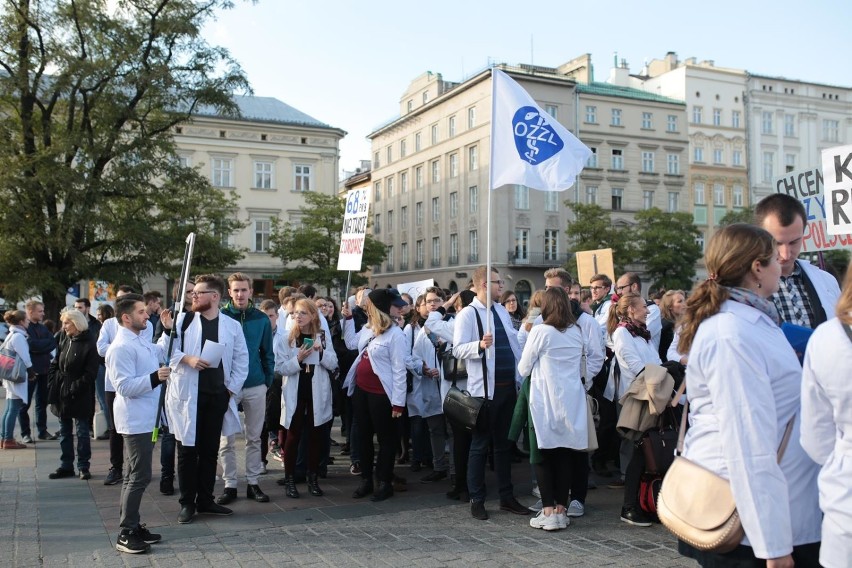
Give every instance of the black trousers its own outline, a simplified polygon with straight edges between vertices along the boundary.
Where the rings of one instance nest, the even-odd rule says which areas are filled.
[[[701,551],[684,542],[678,540],[678,551],[683,555],[693,559],[703,568],[762,568],[766,566],[766,560],[756,558],[751,547],[741,545],[732,551],[723,554]],[[796,568],[820,568],[819,558],[820,542],[795,546],[793,550],[792,555]]]
[[[470,431],[449,422],[453,438],[453,455],[455,471],[455,484],[454,489],[461,491],[468,492],[467,479],[468,465],[472,435]]]
[[[543,506],[548,507],[559,505],[567,507],[570,485],[571,474],[569,449],[565,448],[540,449],[542,462],[535,464],[536,476]]]
[[[639,493],[641,477],[645,470],[646,466],[646,461],[644,452],[642,448],[634,444],[633,454],[627,467],[625,475],[624,496],[623,503],[624,507],[639,507]]]
[[[378,439],[379,450],[376,465],[376,477],[379,482],[392,482],[394,461],[398,439],[398,432],[396,423],[392,416],[392,406],[388,397],[384,394],[377,394],[369,393],[356,386],[352,399],[355,420],[358,424],[357,433],[363,479],[372,481],[373,477],[374,447],[373,440],[374,434]]]
[[[113,419],[113,427],[109,432],[109,440],[110,460],[111,468],[118,470],[120,472],[123,470],[124,458],[123,452],[124,448],[124,437],[116,432]],[[116,397],[116,392],[105,391],[105,396],[110,416],[115,416],[114,411],[114,404]]]
[[[226,390],[219,394],[198,393],[195,446],[186,446],[178,441],[178,477],[180,489],[180,497],[179,501],[182,506],[193,505],[204,507],[213,503],[215,479],[223,420],[228,408],[230,396]]]

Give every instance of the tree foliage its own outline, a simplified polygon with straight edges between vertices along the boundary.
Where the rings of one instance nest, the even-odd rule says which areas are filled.
[[[0,269],[6,294],[14,298],[41,292],[50,313],[54,313],[69,286],[79,280],[93,278],[115,281],[138,281],[154,273],[177,274],[187,232],[194,231],[198,234],[196,266],[211,270],[237,262],[242,252],[224,247],[222,237],[242,227],[234,219],[235,197],[214,188],[199,172],[177,165],[172,130],[201,108],[235,114],[232,92],[249,89],[244,73],[225,50],[209,45],[201,35],[203,24],[231,5],[229,0],[120,0],[113,5],[101,0],[7,0],[0,9],[0,149]]]
[[[652,208],[635,213],[636,224],[635,229],[637,248],[637,260],[644,264],[645,272],[650,276],[650,287],[670,289],[690,289],[695,272],[695,264],[702,256],[701,246],[695,240],[700,234],[694,224],[691,214],[682,212],[670,213],[664,212],[657,208]]]
[[[627,265],[633,262],[635,253],[633,240],[628,227],[624,226],[614,225],[611,220],[610,212],[595,204],[588,204],[565,202],[575,215],[575,220],[569,224],[566,233],[574,251],[580,251],[612,248],[614,267],[617,274],[624,272]]]
[[[273,230],[270,239],[270,253],[285,264],[282,274],[283,279],[325,287],[329,295],[332,288],[344,289],[348,273],[336,270],[346,201],[337,196],[311,192],[305,192],[306,205],[301,208],[301,223],[279,222],[273,219]],[[361,265],[368,267],[379,264],[386,259],[386,245],[367,234]],[[352,274],[352,285],[366,284],[367,279],[359,274]]]
[[[719,227],[724,227],[736,223],[743,223],[752,224],[754,221],[754,210],[752,205],[746,208],[731,210],[726,213],[719,222]]]

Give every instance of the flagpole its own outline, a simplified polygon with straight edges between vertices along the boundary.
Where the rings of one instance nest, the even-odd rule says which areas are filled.
[[[496,90],[494,72],[494,67],[492,67],[491,78],[492,83],[491,120],[490,152],[489,165],[489,179],[486,206],[487,210],[486,239],[486,309],[490,312],[491,306],[491,266],[491,240],[492,218],[492,193],[493,191],[492,184],[494,150],[494,130],[496,111],[495,112]],[[485,317],[485,333],[490,333],[490,317]]]

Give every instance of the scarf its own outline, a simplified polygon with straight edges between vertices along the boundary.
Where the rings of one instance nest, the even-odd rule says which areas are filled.
[[[592,302],[590,305],[590,310],[591,308],[593,314],[596,312],[598,307],[599,307],[606,302],[611,300],[611,296],[612,295],[608,294],[602,298],[599,302]]]
[[[773,302],[767,299],[761,297],[754,292],[745,288],[735,287],[725,287],[729,294],[730,299],[739,303],[750,306],[762,312],[770,318],[775,324],[780,326],[781,322],[777,308]]]
[[[627,329],[631,336],[635,337],[639,336],[649,342],[651,338],[651,334],[645,324],[638,324],[630,320],[623,320],[617,326]]]

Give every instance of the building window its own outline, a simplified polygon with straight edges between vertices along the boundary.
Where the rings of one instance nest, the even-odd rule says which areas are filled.
[[[386,179],[386,194],[387,198],[392,198],[394,194],[394,177],[390,177]]]
[[[233,160],[224,158],[212,158],[212,182],[215,187],[233,187]]]
[[[839,121],[837,120],[824,119],[822,128],[823,132],[822,140],[829,142],[839,142]]]
[[[415,268],[423,268],[424,264],[424,244],[422,239],[416,241],[415,260]]]
[[[554,229],[546,229],[544,232],[544,248],[545,260],[550,261],[556,261],[558,257],[558,230]]]
[[[456,133],[456,116],[452,116],[448,118],[448,137],[454,137]]]
[[[679,158],[679,154],[667,154],[667,173],[671,175],[680,175]]]
[[[715,164],[723,164],[724,162],[723,155],[723,151],[724,150],[716,148],[718,149],[714,149],[713,158],[714,165]]]
[[[471,129],[476,126],[476,107],[470,107],[467,112],[468,128]]]
[[[668,212],[671,213],[677,212],[679,209],[679,192],[668,192]]]
[[[408,100],[407,103],[407,112],[409,112],[410,113],[413,109],[413,100]]]
[[[515,185],[515,209],[524,210],[529,210],[529,187],[522,185]]]
[[[450,154],[449,158],[450,174],[449,178],[454,178],[458,176],[458,153],[454,153]]]
[[[440,160],[434,160],[431,164],[431,178],[433,183],[438,183],[440,180]]]
[[[439,197],[433,197],[431,202],[432,210],[432,223],[436,223],[440,221],[440,214]]]
[[[718,108],[714,108],[713,111],[713,125],[716,126],[721,126],[722,120],[722,110]]]
[[[404,194],[408,192],[408,173],[403,171],[400,175],[401,187],[401,193]]]
[[[418,132],[415,135],[415,151],[418,152],[422,149],[422,133]]]
[[[452,233],[449,240],[450,244],[449,263],[454,265],[458,264],[459,252],[459,241],[457,233]]]
[[[437,144],[439,139],[438,136],[438,126],[439,125],[435,124],[431,126],[431,144],[433,145]]]
[[[407,142],[405,139],[399,141],[400,149],[399,151],[400,157],[400,158],[404,158],[407,154]]]
[[[675,115],[667,115],[667,132],[678,132],[678,117]]]
[[[706,205],[705,194],[705,187],[703,182],[696,182],[694,185],[694,201],[695,205]]]
[[[588,123],[597,123],[597,106],[586,106],[586,117],[585,121]]]
[[[762,171],[763,175],[762,183],[771,183],[774,173],[774,152],[763,152],[763,167]]]
[[[742,166],[742,151],[740,150],[734,150],[732,153],[732,164],[735,166]]]
[[[254,187],[261,189],[271,189],[273,186],[273,163],[264,161],[254,161]]]
[[[552,118],[557,119],[558,110],[556,105],[552,105],[548,104],[549,105],[545,105],[545,112],[551,116]]]
[[[611,199],[612,203],[612,210],[617,211],[622,209],[623,203],[623,194],[624,192],[622,188],[612,188],[612,195]]]
[[[696,124],[701,124],[702,121],[703,107],[699,106],[693,106],[693,118],[692,122]]]
[[[597,204],[597,194],[598,186],[586,186],[586,192],[585,190],[586,200],[586,204]]]
[[[734,185],[732,189],[733,207],[743,207],[743,186],[739,185]]]
[[[796,154],[785,154],[785,169],[787,173],[795,171],[796,165]]]
[[[271,232],[271,221],[268,217],[261,219],[254,219],[253,223],[254,229],[254,252],[265,253],[269,251],[269,240]]]
[[[441,256],[440,237],[432,237],[432,266],[440,266]]]
[[[374,202],[377,202],[381,200],[382,193],[381,186],[381,181],[378,181],[374,182]]]
[[[704,252],[705,248],[705,238],[703,233],[700,234],[700,235],[696,237],[695,241],[698,246],[699,246],[702,253]]]
[[[643,190],[643,208],[647,210],[654,207],[654,190]]]
[[[558,198],[559,192],[544,192],[545,200],[545,211],[550,212],[554,212],[558,211],[558,205],[559,201]]]
[[[423,206],[422,202],[417,202],[415,205],[415,226],[422,226],[424,218],[423,210]]]
[[[621,109],[612,109],[611,114],[611,126],[621,126],[622,113]]]
[[[478,170],[478,146],[472,146],[468,148],[468,171],[474,171]]]
[[[381,215],[379,214],[375,214],[374,217],[373,230],[374,234],[378,235],[381,234]]]
[[[423,170],[422,166],[415,167],[415,186],[417,190],[423,187]]]
[[[373,163],[373,168],[374,170],[379,168],[380,166],[380,156],[379,152],[375,152],[374,154]]]
[[[472,214],[477,212],[478,208],[478,190],[477,186],[470,186],[469,189],[469,213]]]
[[[400,209],[400,228],[404,230],[408,228],[408,218],[407,211],[408,207],[403,205]]]
[[[740,118],[741,114],[740,111],[732,111],[732,127],[735,128],[739,128],[740,126]]]
[[[529,261],[529,229],[515,229],[515,261],[523,263]]]
[[[713,189],[714,187],[714,206],[724,206],[725,204],[724,186],[721,184],[714,184]]]
[[[312,187],[311,179],[312,175],[312,167],[309,165],[302,165],[296,164],[294,167],[294,191],[301,192],[306,192],[311,191]]]
[[[449,195],[449,214],[450,218],[456,218],[458,214],[458,192],[451,192]]]
[[[389,272],[394,272],[394,248],[391,244],[386,247],[386,266],[387,266],[386,270]]]
[[[648,112],[642,112],[642,129],[652,129],[652,113]]]
[[[477,230],[470,230],[469,233],[469,262],[477,262],[479,257],[478,250],[478,235]]]
[[[788,137],[795,137],[795,115],[789,114],[784,114],[784,135]]]
[[[611,159],[611,168],[614,170],[624,170],[623,151],[620,149],[613,149]]]
[[[761,117],[761,130],[762,134],[773,134],[773,113],[768,111],[763,111]]]
[[[422,94],[422,103],[425,104],[427,103],[429,98],[428,91],[424,91]]]
[[[592,153],[587,162],[587,167],[594,168],[598,168],[598,160],[597,147],[589,147]]]
[[[386,217],[387,220],[386,223],[388,233],[393,231],[394,217],[394,210],[393,212],[392,210],[387,212]]]
[[[698,147],[694,148],[694,162],[702,162],[704,161],[703,154],[703,148],[701,147]]]
[[[642,151],[642,171],[648,173],[654,173],[654,160],[655,154],[651,151]]]
[[[386,164],[390,164],[392,161],[392,146],[388,146],[386,149],[387,155],[387,160]]]
[[[407,243],[401,243],[400,250],[400,266],[399,268],[401,272],[408,269],[409,260],[408,245]]]

